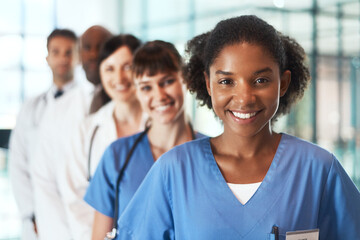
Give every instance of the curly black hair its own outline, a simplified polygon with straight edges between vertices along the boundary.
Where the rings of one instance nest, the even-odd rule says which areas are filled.
[[[276,120],[279,116],[289,112],[293,104],[303,97],[304,92],[310,81],[310,76],[309,69],[306,63],[306,55],[304,49],[293,39],[278,32],[270,25],[261,19],[253,15],[246,15],[220,21],[213,30],[195,37],[188,42],[185,51],[189,60],[183,69],[184,80],[189,90],[196,95],[196,99],[200,100],[200,105],[205,105],[212,110],[212,103],[211,98],[207,91],[204,72],[209,76],[209,69],[212,64],[224,47],[244,42],[254,44],[261,46],[272,56],[279,66],[280,74],[289,69],[291,73],[291,82],[285,95],[280,98],[279,107],[273,119]]]

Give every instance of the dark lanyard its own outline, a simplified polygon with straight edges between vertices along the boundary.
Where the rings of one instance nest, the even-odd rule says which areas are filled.
[[[119,192],[120,182],[124,173],[125,170],[136,147],[143,137],[148,131],[151,127],[146,127],[146,128],[137,139],[136,139],[134,144],[128,153],[125,162],[123,166],[120,170],[116,183],[115,199],[114,206],[115,204],[113,223],[112,231],[107,233],[105,239],[106,240],[115,239],[117,230],[117,220],[119,216],[118,217],[119,201]],[[196,137],[191,124],[189,124],[190,129],[191,131],[192,139],[193,141]]]

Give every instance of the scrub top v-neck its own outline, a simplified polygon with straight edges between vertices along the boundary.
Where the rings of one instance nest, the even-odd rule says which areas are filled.
[[[87,190],[84,200],[95,209],[99,212],[107,216],[114,217],[115,205],[114,206],[116,190],[116,184],[119,172],[123,165],[131,148],[142,133],[139,133],[128,137],[121,138],[112,143],[106,150],[99,164]],[[122,213],[134,194],[149,170],[155,162],[152,153],[147,133],[145,134],[138,143],[130,159],[123,176],[119,185],[119,204],[118,217]],[[202,133],[195,133],[196,139],[205,137]]]
[[[214,158],[210,144],[210,138],[204,138],[181,145],[164,154],[153,166],[119,220],[119,239],[195,239],[199,240],[224,239],[268,239],[274,224],[279,227],[280,239],[285,239],[286,232],[319,228],[321,239],[339,239],[343,236],[348,237],[342,239],[355,239],[360,236],[359,230],[353,225],[360,223],[360,206],[355,202],[360,201],[359,193],[339,163],[332,154],[321,148],[310,143],[283,133],[278,148],[270,167],[262,183],[250,200],[244,206],[240,203],[227,185]],[[351,230],[344,233],[346,228]]]

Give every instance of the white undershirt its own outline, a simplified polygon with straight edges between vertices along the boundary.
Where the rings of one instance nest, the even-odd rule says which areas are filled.
[[[261,183],[262,182],[257,182],[259,183],[243,184],[239,184],[227,183],[229,187],[238,200],[244,205],[246,204],[255,193],[259,187]]]

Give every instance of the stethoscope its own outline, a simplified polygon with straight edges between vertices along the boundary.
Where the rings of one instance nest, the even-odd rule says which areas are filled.
[[[38,102],[34,104],[36,107],[36,109],[34,109],[34,113],[32,117],[32,123],[35,129],[36,128],[40,125],[41,118],[43,117],[45,110],[45,108],[47,104],[47,93],[43,93],[42,96],[39,97]],[[40,106],[41,103],[44,106]]]
[[[96,126],[93,131],[90,141],[90,143],[88,153],[88,168],[87,175],[87,179],[90,183],[91,177],[91,160],[92,148],[95,136],[97,131],[99,127],[99,125],[96,125]]]
[[[120,170],[117,178],[115,192],[115,198],[114,207],[115,205],[114,211],[113,224],[111,232],[108,232],[105,237],[104,240],[110,240],[115,239],[115,238],[117,234],[117,220],[119,216],[118,217],[119,201],[119,191],[120,183],[126,168],[135,149],[143,137],[146,135],[150,128],[149,124],[142,133],[138,136],[129,152],[128,153],[125,161],[124,164]],[[196,137],[193,129],[191,123],[189,123],[190,130],[191,132],[192,139],[193,141]]]

